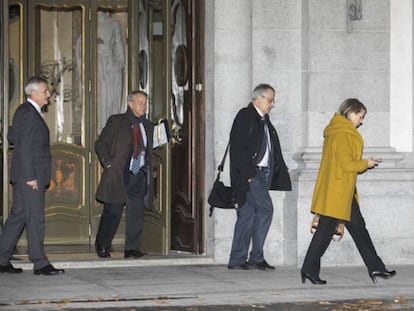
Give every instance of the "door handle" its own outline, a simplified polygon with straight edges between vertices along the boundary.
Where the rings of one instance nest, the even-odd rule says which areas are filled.
[[[158,176],[159,176],[158,172],[158,168],[156,167],[154,167],[152,172],[153,182],[153,194],[154,198],[158,198]]]
[[[180,127],[182,126],[177,125],[177,123],[173,121],[172,130],[172,134],[171,139],[172,145],[177,144],[181,144],[184,137],[184,133],[182,128]]]

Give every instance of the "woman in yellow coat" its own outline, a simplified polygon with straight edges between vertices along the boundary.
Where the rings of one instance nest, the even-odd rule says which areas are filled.
[[[375,284],[377,276],[386,279],[394,276],[396,272],[387,270],[381,259],[377,254],[366,227],[359,208],[358,197],[356,189],[356,182],[357,174],[374,167],[380,163],[379,159],[368,158],[362,160],[363,140],[357,129],[362,123],[367,111],[366,107],[357,99],[350,98],[344,101],[327,126],[324,131],[324,139],[321,163],[313,195],[311,212],[317,215],[318,222],[314,225],[317,229],[309,246],[301,271],[302,283],[307,279],[314,284],[326,284],[326,281],[319,278],[321,258],[329,245],[334,234],[341,234],[338,230],[344,223],[355,243],[368,270],[369,275]]]

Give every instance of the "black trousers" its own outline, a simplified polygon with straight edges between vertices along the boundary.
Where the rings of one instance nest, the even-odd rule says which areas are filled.
[[[145,173],[141,170],[135,175],[130,172],[128,178],[126,181],[126,186],[128,198],[126,204],[126,221],[125,244],[125,250],[140,250],[140,240],[144,219],[144,198],[147,188],[146,180],[147,180]],[[104,203],[104,205],[96,238],[96,243],[105,248],[110,249],[112,242],[117,230],[122,214],[124,203]]]
[[[361,213],[359,206],[354,198],[352,203],[351,218],[350,222],[345,222],[345,225],[355,243],[358,250],[369,272],[376,271],[385,271],[385,266],[381,259],[377,254],[369,233],[366,228],[365,222]],[[320,266],[321,258],[332,240],[332,236],[334,233],[339,220],[337,219],[321,215],[319,221],[318,229],[315,232],[306,254],[302,268],[302,271],[307,273],[314,277],[318,277],[320,272]]]
[[[13,202],[10,214],[6,221],[0,237],[0,265],[7,265],[13,254],[17,243],[22,233],[24,228],[26,228],[26,232],[28,244],[28,250],[29,258],[33,263],[35,269],[39,269],[45,267],[50,263],[44,251],[45,221],[45,216],[44,212],[45,206],[45,187],[39,184],[39,190],[34,190],[24,182],[13,183]]]

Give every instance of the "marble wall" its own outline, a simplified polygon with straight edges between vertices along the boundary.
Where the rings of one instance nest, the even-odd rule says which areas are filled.
[[[366,104],[369,112],[360,131],[365,140],[365,156],[371,155],[385,159],[382,165],[360,176],[358,182],[361,200],[361,209],[379,254],[386,263],[413,263],[414,229],[411,225],[414,217],[413,207],[414,167],[412,152],[401,153],[391,145],[391,128],[397,121],[390,116],[390,87],[391,83],[390,64],[390,11],[390,0],[362,0],[362,19],[349,23],[345,0],[215,0],[208,3],[206,10],[207,31],[206,36],[206,106],[211,115],[207,120],[207,126],[214,129],[207,141],[207,150],[212,150],[206,157],[206,189],[207,194],[215,177],[214,170],[223,155],[233,119],[237,111],[249,102],[251,89],[260,82],[270,83],[275,87],[277,95],[275,107],[270,116],[278,131],[283,151],[294,182],[293,192],[271,192],[275,210],[272,225],[265,247],[265,255],[269,262],[279,265],[300,266],[311,237],[308,226],[312,216],[309,212],[311,198],[320,158],[323,129],[343,100],[349,97],[356,97]],[[206,217],[207,239],[207,254],[213,255],[217,263],[226,263],[230,252],[235,216],[233,211],[216,209],[212,218]],[[347,234],[341,242],[332,244],[323,260],[323,265],[344,265],[363,264],[351,238]],[[407,117],[413,119],[412,113]]]

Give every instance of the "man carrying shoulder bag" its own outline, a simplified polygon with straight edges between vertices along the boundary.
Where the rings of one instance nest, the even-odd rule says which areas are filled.
[[[272,221],[273,211],[273,206],[268,190],[291,191],[291,182],[287,167],[283,158],[277,133],[270,121],[268,114],[273,107],[275,96],[275,91],[273,87],[267,84],[259,84],[254,90],[252,96],[252,102],[246,107],[239,111],[234,120],[230,135],[230,172],[231,186],[236,194],[237,210],[237,220],[235,226],[231,252],[227,269],[249,270],[247,269],[275,270],[274,266],[269,265],[264,258],[263,248],[266,237]],[[248,257],[250,242],[252,242],[252,249]]]

